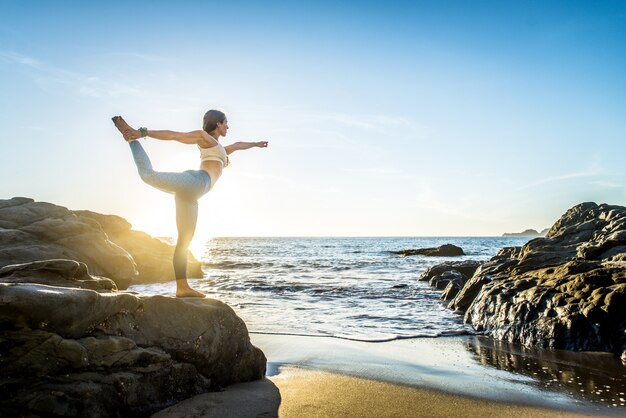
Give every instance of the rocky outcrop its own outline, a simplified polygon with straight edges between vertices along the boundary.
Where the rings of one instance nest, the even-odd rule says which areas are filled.
[[[142,283],[165,282],[175,279],[172,262],[174,247],[144,232],[132,230],[131,225],[124,218],[114,215],[105,215],[90,211],[74,211],[75,214],[92,219],[98,222],[109,238],[113,242],[128,252],[132,257],[137,267],[138,275],[133,279],[133,283]],[[189,251],[188,258],[188,277],[203,278],[201,263]]]
[[[245,324],[227,305],[212,299],[180,299],[110,291],[100,284],[104,279],[90,276],[86,265],[67,260],[53,260],[7,267],[0,271],[0,344],[0,384],[3,394],[0,404],[0,416],[46,415],[103,417],[114,416],[147,416],[180,400],[233,383],[263,378],[267,359],[259,349],[251,345]],[[73,281],[82,288],[67,286]]]
[[[463,251],[460,247],[450,244],[445,244],[435,248],[410,249],[395,251],[389,251],[393,254],[405,256],[419,255],[430,256],[443,256],[447,257],[452,256],[459,256],[464,255]]]
[[[7,200],[0,200],[0,267],[8,265],[51,259],[70,259],[85,263],[93,274],[110,278],[121,288],[126,288],[137,273],[132,257],[122,248],[110,241],[98,223],[91,219],[79,216],[64,207],[44,202],[36,202],[31,199],[20,197]]]
[[[554,224],[545,238],[533,239],[522,247],[505,248],[489,261],[481,265],[450,304],[451,308],[465,312],[465,320],[477,330],[505,341],[522,343],[527,346],[560,349],[606,351],[622,354],[626,348],[626,207],[584,203],[571,208]]]
[[[119,289],[126,289],[130,283],[170,281],[174,279],[172,260],[174,247],[139,231],[131,231],[131,225],[122,218],[111,215],[103,215],[88,211],[71,211],[64,207],[44,202],[36,202],[32,199],[18,197],[7,200],[0,200],[0,267],[49,259],[69,259],[86,264],[93,274],[113,279]],[[190,277],[202,277],[202,270],[199,262],[190,255],[188,270]]]
[[[522,232],[516,233],[504,233],[503,236],[506,237],[543,237],[548,231],[548,229],[544,229],[541,233],[534,229],[527,229]]]

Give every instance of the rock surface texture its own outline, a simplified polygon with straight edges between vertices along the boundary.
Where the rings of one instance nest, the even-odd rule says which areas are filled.
[[[173,247],[142,232],[131,230],[131,225],[122,218],[111,215],[103,215],[88,211],[71,211],[64,207],[44,202],[36,202],[31,199],[18,197],[7,200],[0,200],[0,268],[7,265],[26,263],[51,259],[69,259],[85,263],[93,274],[113,279],[119,289],[126,289],[131,283],[168,281],[175,279],[172,264]],[[190,254],[188,270],[190,277],[202,277],[202,270],[199,262]]]
[[[476,329],[501,340],[537,347],[574,350],[609,351],[625,357],[626,343],[626,207],[583,203],[568,210],[552,227],[546,237],[531,240],[522,247],[504,248],[493,258],[479,267],[448,306],[453,309],[465,312],[465,320]]]
[[[472,260],[448,262],[433,266],[421,275],[419,281],[428,281],[430,285],[438,289],[442,289],[443,291],[441,298],[445,300],[450,300],[455,297],[465,284],[481,264],[481,262]]]
[[[25,263],[49,259],[70,259],[85,263],[93,274],[107,277],[115,281],[119,288],[126,288],[137,274],[136,266],[131,257],[125,250],[110,241],[98,223],[92,219],[81,217],[64,207],[44,202],[37,202],[27,198],[14,198],[7,200],[0,200],[0,267],[12,264]]]
[[[146,416],[191,396],[234,383],[259,379],[264,376],[266,361],[264,354],[251,344],[245,324],[227,305],[212,299],[182,299],[115,292],[113,281],[89,275],[86,264],[68,260],[52,260],[6,267],[0,271],[0,383],[3,395],[0,401],[0,416]]]
[[[99,277],[95,277],[89,274],[86,264],[72,260],[60,259],[53,259],[6,266],[0,269],[0,282],[5,283],[31,283],[35,282],[41,284],[64,287],[72,287],[102,291],[116,291],[117,287],[113,281],[107,278]]]

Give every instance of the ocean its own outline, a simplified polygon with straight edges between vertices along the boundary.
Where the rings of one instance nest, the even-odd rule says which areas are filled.
[[[297,335],[326,336],[364,341],[381,341],[415,337],[432,337],[471,334],[473,329],[464,323],[462,316],[448,309],[440,298],[441,292],[418,280],[421,274],[430,267],[445,261],[474,260],[488,260],[504,247],[523,245],[530,238],[520,237],[374,237],[370,238],[214,238],[207,241],[201,259],[205,277],[190,280],[190,285],[211,297],[227,303],[246,323],[250,332]],[[395,250],[436,247],[448,243],[462,247],[466,255],[458,257],[397,256],[389,252]],[[151,294],[174,295],[174,282],[131,286],[130,290]]]

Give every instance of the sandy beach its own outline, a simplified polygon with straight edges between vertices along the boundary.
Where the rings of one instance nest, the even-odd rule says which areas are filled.
[[[156,417],[208,416],[235,417],[277,416],[286,417],[322,417],[345,416],[374,417],[526,416],[536,417],[603,416],[623,416],[626,410],[619,399],[624,390],[623,366],[613,358],[605,355],[542,351],[502,345],[485,338],[467,337],[426,338],[373,343],[318,337],[251,334],[252,341],[265,352],[268,358],[267,380],[229,386],[224,392],[199,395],[158,413]],[[609,403],[611,396],[615,396],[616,407]]]

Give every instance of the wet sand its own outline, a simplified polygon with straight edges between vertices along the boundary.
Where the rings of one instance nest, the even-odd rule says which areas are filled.
[[[287,368],[271,380],[278,387],[282,399],[278,416],[285,417],[451,417],[457,416],[470,417],[504,416],[527,417],[571,417],[590,416],[583,414],[486,400],[450,394],[445,392],[341,375],[323,371]]]
[[[264,381],[247,383],[230,386],[223,392],[202,394],[155,414],[154,418],[201,417],[237,418],[254,417],[285,417],[289,418],[318,417],[322,418],[335,417],[478,417],[493,416],[538,417],[584,417],[593,415],[472,398],[429,389],[412,387],[343,375],[319,370],[308,370],[285,366],[278,375]]]
[[[573,353],[560,351],[532,350],[479,337],[424,338],[377,343],[340,340],[335,338],[251,334],[252,342],[264,351],[268,359],[267,380],[229,386],[224,392],[204,394],[180,403],[156,415],[160,417],[207,416],[234,417],[259,416],[307,417],[362,416],[366,417],[513,416],[567,417],[572,416],[626,416],[626,369],[618,359],[603,353]]]
[[[517,345],[496,342],[489,338],[471,336],[409,339],[378,343],[351,341],[329,338],[250,334],[252,342],[264,351],[268,359],[267,376],[278,375],[282,366],[293,366],[303,369],[320,370],[378,381],[437,390],[460,395],[496,401],[597,414],[612,414],[614,409],[626,417],[626,368],[618,358],[606,353],[577,353],[562,351],[528,349]]]

